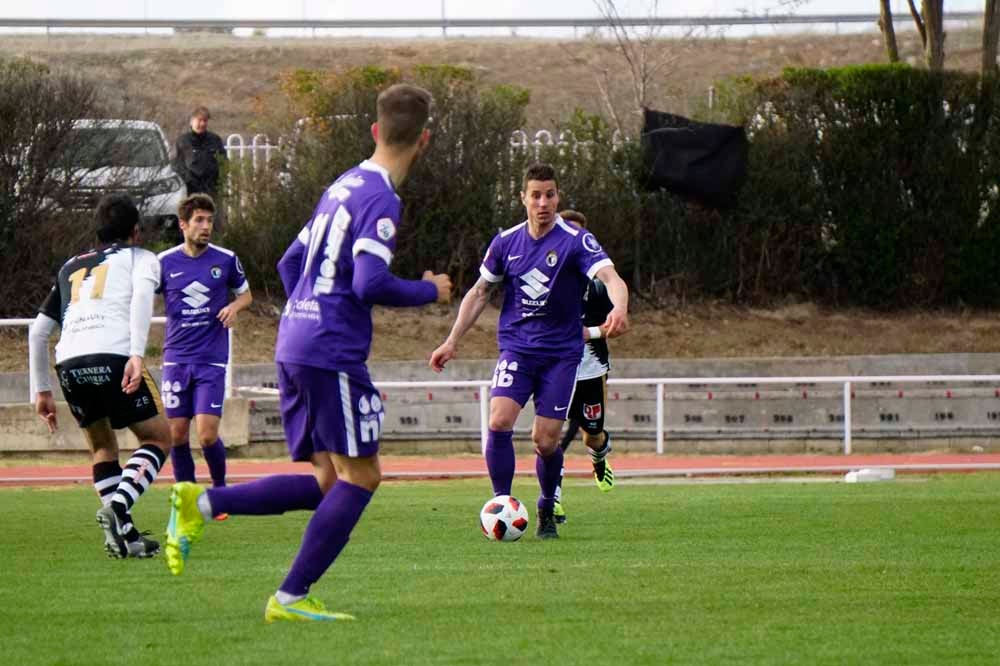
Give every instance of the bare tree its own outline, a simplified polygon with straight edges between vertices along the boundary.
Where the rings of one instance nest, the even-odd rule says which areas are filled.
[[[925,57],[926,64],[931,71],[939,71],[943,69],[944,63],[944,50],[945,34],[943,28],[943,0],[922,0],[920,10],[918,10],[914,0],[908,0],[909,9],[921,38]]]
[[[1000,71],[997,66],[998,44],[1000,40],[1000,0],[986,0],[985,6],[984,17],[981,72],[983,77],[996,77]]]
[[[616,44],[616,50],[624,62],[629,75],[630,97],[625,110],[617,102],[611,83],[619,72],[612,72],[604,65],[596,75],[597,85],[604,104],[616,129],[624,135],[641,115],[643,109],[649,106],[651,90],[657,77],[665,72],[666,68],[677,60],[677,55],[668,51],[655,49],[661,30],[652,19],[658,15],[658,0],[651,0],[648,15],[650,20],[646,25],[636,28],[625,25],[616,0],[593,0],[611,32]]]
[[[896,36],[894,28],[892,12],[890,4],[890,0],[880,0],[880,17],[878,23],[887,53],[888,59],[890,63],[895,63],[899,62],[899,54]]]

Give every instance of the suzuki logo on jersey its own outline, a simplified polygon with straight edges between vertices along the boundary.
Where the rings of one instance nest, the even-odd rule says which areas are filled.
[[[550,292],[550,289],[544,285],[551,279],[535,267],[527,273],[520,276],[520,278],[525,284],[521,285],[521,290],[536,301]]]
[[[206,294],[211,290],[197,281],[193,281],[181,291],[187,296],[182,299],[188,305],[196,309],[201,308],[207,304],[210,299]],[[185,314],[195,314],[193,313],[185,312]]]

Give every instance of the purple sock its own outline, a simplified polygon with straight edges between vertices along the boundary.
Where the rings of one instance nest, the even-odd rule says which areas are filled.
[[[513,445],[513,431],[499,432],[489,429],[485,458],[495,495],[510,495],[515,470],[515,453]]]
[[[562,448],[557,446],[554,452],[547,457],[536,455],[536,472],[541,490],[537,505],[540,510],[553,510],[556,490],[559,486],[564,457]]]
[[[176,482],[195,482],[195,465],[189,443],[186,442],[173,446],[170,451],[170,455],[174,476]]]
[[[273,475],[261,479],[228,487],[207,489],[208,497],[214,515],[225,513],[233,515],[276,515],[295,510],[316,510],[323,500],[323,494],[314,476],[310,475]]]
[[[214,487],[225,487],[226,463],[226,457],[225,448],[221,439],[217,439],[214,443],[208,446],[203,446],[202,451],[207,464]]]
[[[348,542],[350,534],[359,520],[373,493],[363,488],[338,480],[323,499],[307,526],[300,549],[286,578],[278,589],[288,594],[298,596],[307,594],[312,584],[320,578],[332,564]]]

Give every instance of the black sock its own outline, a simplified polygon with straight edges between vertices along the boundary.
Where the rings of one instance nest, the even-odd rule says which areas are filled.
[[[108,505],[121,480],[122,469],[118,461],[116,461],[94,463],[92,467],[93,479],[93,485],[103,505]]]

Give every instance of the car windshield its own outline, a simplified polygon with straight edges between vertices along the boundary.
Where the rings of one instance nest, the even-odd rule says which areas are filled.
[[[70,165],[88,168],[115,167],[156,167],[167,163],[168,159],[160,134],[154,130],[120,127],[74,128],[67,138],[66,160]]]

